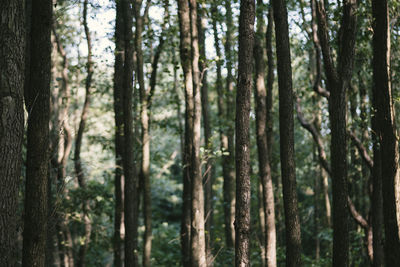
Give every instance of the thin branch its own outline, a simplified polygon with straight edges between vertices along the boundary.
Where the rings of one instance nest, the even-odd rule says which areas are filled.
[[[355,221],[362,227],[367,230],[368,230],[369,226],[370,227],[368,222],[364,218],[356,209],[354,205],[354,204],[349,196],[348,195],[347,200],[348,206],[351,214]]]
[[[369,155],[367,150],[365,147],[355,134],[354,132],[350,131],[348,131],[348,135],[352,140],[355,144],[360,154],[367,165],[371,171],[372,173],[373,165],[373,161]]]
[[[318,150],[319,160],[322,166],[326,171],[330,176],[331,174],[331,169],[328,162],[326,158],[326,154],[324,148],[322,139],[316,128],[315,128],[313,124],[309,123],[304,117],[301,110],[300,102],[300,98],[297,98],[296,104],[297,116],[298,119],[302,127],[306,129],[306,130],[310,132],[314,140],[317,145]]]

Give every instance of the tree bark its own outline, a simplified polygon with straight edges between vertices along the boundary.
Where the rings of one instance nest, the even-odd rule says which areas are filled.
[[[278,72],[279,96],[280,141],[281,161],[281,168],[285,214],[286,236],[286,266],[301,266],[301,247],[300,224],[298,210],[298,204],[296,188],[296,183],[294,143],[293,101],[291,60],[286,3],[282,0],[272,0],[274,13],[276,40],[276,48]]]
[[[201,92],[200,77],[199,60],[200,58],[199,49],[197,21],[197,0],[189,0],[190,13],[191,33],[191,52],[192,56],[191,60],[193,77],[193,129],[192,150],[191,189],[191,258],[192,266],[206,266],[207,262],[206,259],[204,211],[204,193],[201,166],[200,150],[201,140]]]
[[[0,186],[1,205],[0,212],[0,265],[7,267],[15,266],[17,258],[16,242],[17,238],[17,218],[18,194],[19,182],[21,173],[22,153],[22,146],[24,131],[24,121],[23,98],[25,49],[24,8],[24,1],[13,1],[1,0],[0,5],[1,14],[0,31],[0,70],[1,75],[0,82],[0,178],[1,181]]]
[[[334,231],[333,250],[333,266],[349,266],[349,261],[348,253],[349,247],[348,218],[348,207],[347,198],[348,194],[347,181],[347,149],[346,126],[346,91],[349,87],[352,74],[354,55],[356,28],[356,10],[357,4],[356,0],[349,0],[343,1],[342,10],[342,17],[339,35],[339,44],[337,69],[335,69],[330,49],[329,40],[328,27],[324,5],[320,0],[317,0],[318,32],[325,69],[327,87],[330,92],[329,101],[329,113],[331,125],[331,157],[332,179],[333,211],[333,227]]]
[[[123,221],[124,211],[124,205],[122,197],[123,193],[122,180],[124,179],[123,174],[124,139],[124,132],[123,127],[124,123],[123,112],[123,94],[124,72],[124,52],[125,48],[124,39],[124,19],[122,15],[122,6],[121,1],[116,1],[116,13],[115,36],[115,52],[114,79],[114,97],[115,131],[115,161],[116,165],[115,172],[115,206],[114,237],[114,267],[122,267],[122,249],[121,226]]]
[[[26,64],[26,68],[29,68],[29,77],[25,77],[25,101],[28,115],[26,170],[25,209],[23,241],[23,249],[22,266],[44,266],[45,262],[45,254],[47,234],[47,223],[48,207],[47,203],[48,195],[48,171],[50,155],[49,154],[49,135],[50,101],[51,61],[51,49],[52,1],[32,1],[32,11],[30,19],[31,29],[28,39],[30,46],[28,53],[30,53],[30,61]]]
[[[400,176],[399,161],[398,138],[395,122],[395,113],[393,105],[390,77],[390,32],[388,2],[387,0],[377,1],[372,2],[373,19],[374,17],[373,28],[374,29],[373,42],[373,105],[375,112],[372,118],[377,120],[375,125],[378,129],[377,136],[379,138],[381,155],[381,168],[384,222],[385,236],[385,261],[387,266],[394,266],[400,262],[399,218],[400,214],[399,204],[400,198],[398,189]],[[379,183],[379,174],[374,179],[374,183]],[[376,191],[373,195],[379,198],[379,191]],[[376,205],[380,204],[378,198],[377,201]],[[374,189],[379,190],[379,185]]]
[[[213,149],[211,137],[212,137],[212,132],[210,122],[209,102],[208,101],[209,95],[208,91],[207,70],[206,44],[205,42],[206,38],[205,34],[207,21],[205,17],[206,13],[205,7],[200,3],[198,5],[198,12],[197,23],[198,27],[200,59],[199,65],[200,69],[201,101],[201,106],[203,122],[205,155],[206,159],[205,168],[203,176],[205,197],[204,205],[205,223],[206,250],[207,266],[213,266],[213,257],[212,250],[213,246],[212,242],[213,238],[212,232],[213,218],[213,192],[212,187],[214,180],[213,176],[214,172],[212,156]]]
[[[88,52],[87,61],[86,65],[87,75],[85,83],[85,98],[83,106],[75,144],[74,162],[76,175],[77,175],[78,183],[82,190],[86,190],[86,178],[82,167],[82,163],[80,157],[80,152],[88,114],[90,104],[91,96],[91,88],[93,72],[92,51],[92,46],[90,32],[88,27],[87,18],[88,0],[85,0],[83,4],[83,25],[86,38]],[[84,226],[83,240],[83,244],[79,248],[79,252],[77,262],[77,267],[82,267],[86,266],[85,259],[88,247],[90,241],[91,231],[92,226],[90,221],[89,216],[90,207],[88,199],[84,199],[82,205],[82,214]]]
[[[59,26],[55,20],[52,28],[58,52],[62,58],[61,71],[61,79],[62,77],[61,87],[63,96],[62,105],[62,109],[59,115],[59,120],[60,125],[56,125],[61,128],[57,132],[62,132],[61,139],[58,143],[58,155],[56,164],[57,172],[57,182],[58,186],[57,189],[64,197],[68,192],[65,185],[67,163],[71,152],[73,140],[72,137],[72,131],[69,122],[69,112],[71,93],[68,74],[69,62],[66,52],[57,33],[57,29]],[[58,232],[57,236],[60,260],[61,264],[67,263],[73,261],[72,253],[72,244],[61,232],[65,233],[68,226],[65,222],[65,215],[61,213],[57,215],[56,231]]]
[[[250,110],[253,64],[254,27],[255,15],[255,0],[240,0],[240,6],[239,29],[239,60],[237,85],[235,130],[236,134],[236,187],[235,228],[235,266],[240,267],[250,266],[250,192],[250,137],[249,133],[250,121]]]
[[[226,111],[224,119],[226,122],[225,129],[226,127],[226,136],[222,139],[225,155],[223,157],[223,172],[224,182],[223,186],[224,198],[224,208],[226,240],[226,244],[228,248],[233,248],[235,241],[235,227],[234,227],[236,198],[235,197],[235,172],[234,167],[235,161],[234,128],[232,114],[235,114],[234,89],[233,66],[234,62],[233,55],[233,38],[234,29],[232,12],[231,1],[225,0],[226,20],[225,54],[227,74],[226,81],[226,89],[224,93],[226,97]]]
[[[121,10],[124,23],[124,41],[125,47],[124,52],[124,56],[123,99],[122,103],[123,107],[123,119],[124,141],[124,150],[123,165],[125,181],[124,191],[125,197],[124,209],[125,221],[125,228],[126,232],[125,239],[125,266],[138,266],[137,251],[138,221],[138,202],[139,198],[138,193],[138,179],[136,171],[136,167],[134,157],[134,148],[135,144],[134,140],[133,123],[133,110],[132,105],[133,91],[133,87],[132,83],[133,79],[133,72],[134,68],[133,63],[133,50],[132,31],[133,11],[129,0],[121,0]]]
[[[182,210],[181,233],[182,262],[184,267],[191,266],[191,197],[191,172],[192,166],[191,162],[192,154],[193,124],[193,114],[194,110],[193,103],[193,82],[191,60],[191,41],[190,18],[189,4],[188,1],[182,0],[178,0],[178,10],[180,34],[180,51],[181,63],[184,75],[185,91],[185,137],[183,161],[183,181]]]
[[[262,201],[265,215],[264,222],[266,229],[261,230],[266,233],[265,240],[266,262],[266,266],[276,266],[276,241],[275,218],[275,213],[273,187],[272,180],[270,160],[270,156],[268,152],[268,147],[267,126],[269,122],[267,120],[267,95],[264,77],[265,77],[264,52],[263,46],[264,24],[262,8],[263,2],[262,0],[257,0],[257,31],[255,37],[254,53],[255,65],[255,87],[256,119],[256,133],[259,164],[259,173],[262,186]],[[272,35],[272,25],[269,21],[269,34]]]

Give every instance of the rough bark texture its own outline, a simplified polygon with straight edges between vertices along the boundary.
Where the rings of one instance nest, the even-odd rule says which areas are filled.
[[[257,30],[255,38],[254,52],[255,66],[255,86],[256,120],[256,132],[259,166],[259,174],[262,187],[262,198],[264,218],[264,224],[267,229],[262,229],[266,234],[264,244],[265,244],[266,258],[266,266],[276,266],[276,241],[275,218],[274,198],[270,160],[270,156],[268,152],[267,133],[267,95],[264,78],[265,76],[264,51],[263,47],[264,27],[262,8],[263,0],[257,0]],[[272,24],[269,22],[269,34],[272,35]]]
[[[335,69],[330,49],[327,19],[325,12],[324,4],[318,0],[317,4],[318,34],[321,45],[321,49],[324,61],[327,87],[330,92],[329,101],[329,111],[331,126],[331,157],[332,179],[333,211],[333,226],[334,230],[333,251],[333,266],[348,266],[349,262],[348,252],[349,248],[348,219],[348,207],[347,198],[348,194],[347,181],[347,149],[346,126],[346,90],[348,89],[352,75],[352,71],[354,56],[356,25],[356,0],[349,0],[343,1],[342,10],[342,17],[339,35],[339,46],[337,64],[337,69]]]
[[[24,77],[24,51],[25,47],[24,14],[24,1],[14,1],[2,0],[0,3],[0,17],[2,18],[0,22],[0,130],[0,194],[1,198],[0,217],[0,265],[7,267],[15,266],[17,258],[16,248],[17,232],[17,215],[15,211],[17,210],[18,189],[21,171],[22,155],[22,147],[24,127],[23,95]]]
[[[182,195],[183,203],[182,208],[181,235],[182,260],[183,266],[191,266],[191,261],[190,257],[191,245],[190,241],[191,229],[191,179],[192,138],[193,128],[193,82],[191,60],[191,42],[190,19],[190,14],[188,1],[182,0],[178,0],[178,7],[179,22],[180,34],[180,51],[181,63],[184,74],[185,92],[185,133],[183,163],[183,197]]]
[[[241,0],[240,5],[239,30],[239,60],[237,85],[235,130],[236,134],[236,207],[235,220],[235,266],[240,267],[250,266],[250,194],[250,150],[249,121],[252,80],[253,64],[254,27],[255,15],[255,0]]]
[[[115,124],[115,161],[116,165],[115,172],[115,206],[114,237],[114,267],[122,267],[122,254],[121,224],[123,219],[124,202],[123,204],[122,194],[123,188],[122,186],[123,172],[124,138],[123,137],[123,90],[124,66],[124,51],[125,47],[124,42],[124,21],[122,15],[122,8],[121,1],[116,1],[116,13],[115,36],[115,48],[116,52],[115,54],[114,77],[114,102]]]
[[[224,114],[226,136],[223,136],[222,142],[223,150],[225,154],[223,157],[223,172],[224,182],[223,186],[224,198],[224,218],[226,238],[226,244],[228,248],[233,248],[235,241],[235,230],[234,226],[236,201],[235,196],[235,171],[234,167],[235,161],[234,129],[233,120],[233,115],[235,112],[233,67],[234,65],[233,51],[234,29],[231,1],[225,0],[226,20],[225,51],[226,67],[227,71],[225,95],[226,110]]]
[[[31,26],[31,30],[28,40],[30,43],[30,61],[26,66],[29,70],[29,76],[25,80],[25,102],[28,113],[26,172],[25,209],[23,241],[23,251],[22,266],[44,266],[45,262],[45,253],[47,234],[47,223],[48,207],[47,202],[49,155],[50,84],[51,78],[51,49],[52,1],[32,1],[32,12],[30,20]]]
[[[85,0],[83,4],[83,25],[86,38],[88,54],[87,59],[86,67],[87,75],[85,83],[85,98],[75,143],[74,163],[76,175],[77,175],[78,183],[82,190],[86,190],[86,183],[87,183],[84,171],[82,167],[82,163],[80,157],[80,153],[82,144],[83,136],[85,129],[89,109],[91,97],[91,88],[93,72],[92,51],[92,46],[90,33],[87,22],[88,0]],[[89,218],[89,214],[90,208],[88,199],[83,199],[82,208],[82,214],[84,226],[84,232],[82,236],[83,240],[83,244],[79,248],[78,256],[76,265],[79,267],[82,267],[86,266],[85,259],[88,247],[90,241],[91,231],[91,222]]]
[[[132,105],[133,91],[133,87],[132,83],[134,66],[133,65],[133,51],[132,30],[133,12],[129,0],[121,0],[122,8],[121,9],[125,27],[124,28],[124,42],[125,46],[124,55],[123,101],[123,110],[124,150],[123,165],[125,181],[125,186],[124,190],[125,196],[124,210],[125,220],[125,228],[126,232],[125,239],[125,266],[138,266],[137,252],[138,220],[138,178],[136,174],[136,167],[134,157],[134,144],[133,119],[133,110]]]
[[[276,48],[278,73],[279,95],[280,142],[281,168],[285,214],[286,236],[286,266],[301,266],[301,247],[300,224],[298,212],[298,204],[296,188],[296,180],[294,152],[294,133],[293,110],[292,73],[288,25],[287,16],[287,10],[285,1],[281,0],[273,0],[276,40]]]
[[[191,186],[191,221],[191,260],[192,266],[206,266],[206,258],[204,212],[204,193],[202,176],[200,152],[201,138],[201,93],[199,60],[200,59],[199,48],[197,22],[197,0],[190,0],[189,4],[190,8],[191,38],[191,46],[193,82],[193,141],[192,153]]]
[[[373,40],[373,106],[376,112],[373,116],[377,118],[378,137],[380,142],[381,160],[381,165],[383,205],[385,236],[385,261],[387,266],[394,266],[400,262],[399,218],[400,214],[399,205],[399,188],[398,190],[400,176],[399,161],[398,138],[395,122],[395,115],[392,98],[392,94],[390,78],[390,32],[388,2],[387,0],[377,1],[373,0],[372,7],[374,20],[373,27],[374,31]]]
[[[213,166],[213,162],[211,157],[213,149],[211,140],[212,134],[210,122],[209,108],[209,104],[208,100],[209,96],[208,92],[207,69],[206,44],[205,43],[206,38],[205,33],[207,24],[206,17],[206,8],[199,3],[198,6],[198,15],[197,22],[199,35],[200,65],[201,102],[202,110],[205,150],[206,151],[205,155],[206,159],[205,168],[203,176],[203,179],[205,198],[204,202],[205,224],[206,252],[207,262],[207,266],[213,266],[212,242],[213,238],[212,234],[213,216],[213,189],[212,191],[214,169]]]

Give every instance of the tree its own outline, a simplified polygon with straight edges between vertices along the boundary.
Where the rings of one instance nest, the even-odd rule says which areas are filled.
[[[193,150],[192,151],[193,141],[193,114],[194,110],[193,95],[193,78],[191,62],[191,43],[190,16],[189,5],[187,1],[182,0],[178,0],[178,11],[180,35],[180,51],[181,63],[184,75],[185,93],[185,130],[183,164],[183,189],[182,202],[181,235],[182,261],[184,266],[191,266],[191,258],[190,254],[191,248],[191,181],[192,166],[191,162]]]
[[[26,62],[25,93],[25,102],[28,112],[27,146],[26,167],[25,210],[23,240],[23,249],[22,266],[44,266],[45,262],[45,254],[47,234],[47,225],[48,207],[47,203],[48,195],[48,191],[49,142],[50,94],[51,66],[51,49],[52,1],[33,1],[32,6],[30,20],[30,31],[28,36],[29,48],[27,51],[29,58]]]
[[[191,258],[192,266],[206,266],[206,256],[204,224],[204,194],[200,155],[201,135],[201,91],[199,61],[200,57],[199,50],[197,19],[197,0],[190,0],[189,5],[190,9],[191,49],[191,61],[193,80],[193,124],[191,166]]]
[[[355,42],[356,26],[356,0],[343,1],[342,10],[342,16],[340,32],[337,69],[335,69],[330,49],[328,27],[324,5],[321,1],[317,1],[318,32],[325,69],[327,88],[330,93],[329,100],[329,110],[331,126],[331,157],[332,179],[333,211],[333,227],[334,231],[333,250],[333,265],[348,266],[348,252],[349,246],[347,200],[348,193],[347,184],[347,159],[346,120],[346,92],[349,86],[352,75]]]
[[[276,40],[276,48],[279,90],[280,152],[281,162],[281,169],[285,215],[286,237],[286,266],[301,266],[301,248],[300,223],[298,211],[298,204],[296,188],[296,179],[294,153],[294,132],[293,109],[292,74],[288,24],[286,3],[282,0],[273,0],[272,2],[274,13]]]
[[[255,8],[255,0],[241,0],[240,5],[239,32],[239,55],[238,78],[237,85],[235,131],[236,131],[236,191],[235,224],[235,266],[250,266],[250,177],[250,144],[249,127],[250,106],[253,65],[252,67],[253,56],[254,34]]]
[[[115,208],[114,231],[114,267],[122,267],[122,247],[121,228],[124,216],[124,200],[123,196],[124,184],[123,168],[124,146],[124,135],[123,100],[124,67],[124,58],[123,54],[125,50],[124,35],[124,19],[122,15],[122,5],[121,1],[116,1],[116,12],[115,35],[115,49],[114,80],[114,108],[115,130],[115,165],[116,163],[114,184],[115,186]]]
[[[271,170],[270,159],[269,146],[271,143],[268,144],[268,133],[267,124],[271,122],[267,121],[267,93],[265,85],[265,71],[263,42],[262,42],[264,34],[263,4],[263,0],[257,0],[257,31],[255,37],[254,53],[255,65],[255,88],[256,118],[256,131],[259,166],[259,174],[262,186],[262,206],[264,210],[265,221],[264,224],[266,228],[261,230],[265,232],[265,235],[266,266],[276,266],[276,242],[275,219],[274,197]],[[267,35],[267,40],[271,42],[272,36],[272,17],[269,16]],[[272,87],[272,83],[269,79],[268,86]],[[271,97],[271,92],[270,90],[268,97]],[[268,14],[272,14],[270,10]],[[270,115],[268,119],[272,119]]]
[[[22,148],[24,125],[23,99],[25,47],[24,14],[24,1],[9,1],[5,0],[0,2],[0,9],[2,10],[0,26],[0,72],[2,76],[0,80],[0,122],[0,194],[1,198],[0,219],[0,266],[15,266],[17,257],[16,245],[17,235],[17,216],[16,212],[18,203],[18,188],[21,171],[22,155]]]
[[[235,241],[235,230],[234,226],[235,212],[235,205],[236,201],[235,196],[235,171],[233,167],[235,163],[235,143],[234,136],[235,132],[232,115],[235,113],[234,88],[233,68],[234,64],[234,49],[233,45],[234,37],[233,39],[234,29],[232,11],[231,1],[225,0],[226,20],[225,53],[226,67],[227,71],[225,95],[226,101],[225,117],[221,119],[226,122],[225,128],[226,128],[222,141],[223,151],[226,155],[223,156],[223,171],[224,183],[223,187],[224,195],[224,207],[226,244],[228,248],[233,248]]]
[[[124,46],[125,44],[124,55],[123,84],[123,92],[122,94],[124,142],[124,149],[123,166],[125,181],[124,191],[125,195],[124,209],[126,234],[125,237],[125,266],[138,266],[137,252],[138,218],[138,179],[136,171],[136,165],[134,161],[134,145],[133,122],[133,111],[132,107],[133,87],[132,83],[134,66],[133,65],[133,52],[132,31],[133,11],[130,2],[127,0],[121,0],[121,8],[124,25]]]
[[[374,184],[377,184],[374,194],[378,195],[374,200],[379,201],[380,188],[378,179],[382,178],[383,211],[384,217],[385,239],[385,261],[387,266],[396,265],[400,259],[399,221],[398,217],[400,213],[399,202],[399,191],[398,187],[400,176],[399,162],[398,135],[396,128],[395,117],[392,94],[390,72],[390,31],[388,1],[374,1],[372,3],[374,36],[373,34],[373,89],[372,102],[374,110],[373,117],[374,122],[373,127],[377,131],[376,135],[379,140],[379,148],[374,148],[374,156],[380,157],[381,172],[374,179]],[[378,168],[376,172],[380,172]],[[378,201],[375,205],[379,205]],[[381,155],[378,155],[379,151]]]
[[[88,54],[87,59],[86,67],[87,73],[85,84],[85,98],[82,110],[78,131],[75,142],[74,165],[78,183],[82,190],[85,190],[87,186],[86,183],[86,178],[82,167],[82,163],[80,158],[80,154],[82,143],[83,135],[84,133],[90,105],[91,93],[91,89],[93,72],[92,51],[92,42],[88,25],[87,21],[88,5],[88,0],[85,0],[83,4],[83,25],[86,38]],[[77,262],[77,266],[81,267],[85,266],[85,259],[90,239],[92,226],[88,214],[90,210],[89,199],[84,199],[82,206],[82,214],[84,225],[83,243],[79,249],[79,256]]]
[[[213,214],[213,180],[214,171],[212,158],[212,133],[210,119],[209,94],[207,75],[208,70],[207,69],[206,42],[206,37],[205,33],[206,29],[206,8],[204,4],[198,3],[197,24],[199,40],[199,45],[200,59],[199,64],[200,70],[201,98],[201,107],[203,122],[204,140],[205,146],[204,146],[206,153],[205,152],[206,161],[203,181],[204,187],[204,196],[205,230],[206,246],[207,266],[212,266],[213,257],[212,250],[212,243],[213,235],[212,237]]]

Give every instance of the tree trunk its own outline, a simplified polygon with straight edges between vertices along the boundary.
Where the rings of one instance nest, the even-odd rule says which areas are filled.
[[[317,1],[318,33],[323,57],[326,77],[327,88],[330,93],[329,100],[329,113],[331,125],[331,154],[333,209],[333,264],[335,266],[349,266],[349,256],[348,207],[347,198],[348,194],[347,181],[347,149],[346,126],[346,90],[348,89],[352,75],[356,30],[356,9],[357,5],[356,0],[347,0],[343,1],[342,10],[343,15],[341,20],[338,57],[337,69],[334,68],[334,64],[329,43],[328,26],[324,5],[320,0]]]
[[[83,106],[75,144],[74,162],[76,175],[77,175],[79,185],[83,191],[86,190],[86,178],[82,167],[82,163],[80,157],[80,152],[89,109],[91,96],[91,87],[93,72],[92,51],[92,47],[90,33],[87,22],[87,16],[88,0],[85,0],[83,6],[83,25],[87,43],[88,53],[86,66],[87,70],[87,75],[85,85],[85,98]],[[85,259],[88,247],[90,240],[91,230],[92,226],[89,218],[89,214],[90,208],[88,199],[84,199],[82,205],[82,214],[84,226],[83,240],[83,244],[79,248],[79,252],[77,262],[77,267],[82,267],[86,266]]]
[[[264,50],[263,48],[264,24],[262,8],[263,0],[257,0],[257,30],[255,38],[254,52],[255,66],[255,85],[256,89],[254,94],[256,106],[256,130],[259,166],[259,173],[262,186],[262,191],[263,195],[262,199],[263,203],[265,218],[265,230],[263,230],[266,234],[265,238],[266,262],[266,266],[276,266],[276,242],[275,219],[275,213],[273,187],[272,180],[270,160],[270,156],[268,150],[267,124],[269,123],[267,120],[267,94],[265,86],[265,79]],[[272,35],[272,24],[269,22],[269,34]],[[272,38],[271,36],[266,39]],[[270,82],[268,85],[272,85]]]
[[[137,251],[138,221],[138,179],[136,173],[136,167],[134,159],[134,147],[133,116],[132,100],[133,96],[133,87],[132,83],[133,79],[133,72],[134,68],[133,63],[133,54],[132,29],[133,13],[129,0],[121,0],[121,10],[124,23],[124,45],[125,43],[124,56],[123,99],[123,119],[124,141],[124,150],[123,165],[125,181],[125,186],[124,190],[125,196],[124,210],[125,220],[125,228],[126,232],[125,239],[125,266],[138,266]]]
[[[197,0],[190,0],[189,6],[190,10],[191,36],[191,44],[193,83],[193,129],[192,150],[191,189],[191,242],[191,258],[192,266],[206,266],[207,262],[206,259],[204,211],[204,193],[202,176],[200,152],[201,138],[201,97],[199,59],[200,57],[199,50],[197,21]]]
[[[191,266],[191,257],[190,253],[191,249],[191,196],[190,190],[191,186],[191,171],[192,167],[191,162],[192,155],[193,119],[193,82],[191,60],[191,42],[190,19],[189,2],[184,0],[178,0],[178,10],[180,34],[180,51],[181,63],[184,75],[185,91],[185,137],[183,161],[183,183],[182,210],[181,233],[182,262],[184,267]]]
[[[226,96],[226,111],[224,120],[226,121],[226,137],[222,140],[225,154],[223,157],[223,169],[224,185],[223,183],[224,207],[226,242],[228,248],[233,248],[235,241],[235,227],[234,227],[236,198],[235,197],[235,173],[234,166],[235,162],[234,127],[232,114],[235,113],[233,67],[234,62],[232,46],[234,29],[232,12],[231,1],[225,0],[226,19],[225,54],[227,74],[226,81],[226,90],[224,93]]]
[[[236,136],[236,191],[235,236],[235,266],[239,267],[250,266],[250,196],[251,192],[250,183],[250,147],[249,122],[252,80],[253,64],[254,27],[255,15],[255,0],[240,0],[240,6],[239,29],[239,58],[237,87],[236,106],[236,122],[235,126]]]
[[[26,63],[26,68],[29,68],[29,75],[25,80],[25,101],[28,114],[26,171],[25,210],[23,240],[23,251],[22,266],[44,266],[45,262],[45,254],[47,234],[47,223],[48,207],[47,203],[48,193],[48,183],[49,149],[50,88],[51,74],[51,49],[52,1],[32,1],[32,11],[30,19],[31,29],[30,35],[28,39],[30,46],[28,53],[30,53],[30,61]]]
[[[198,3],[198,14],[197,23],[199,35],[200,65],[201,102],[201,106],[203,121],[205,152],[206,150],[205,157],[206,157],[205,170],[203,176],[203,180],[205,195],[205,199],[204,203],[205,207],[204,211],[205,215],[205,228],[206,248],[207,266],[213,266],[213,257],[212,250],[213,246],[212,242],[213,238],[212,230],[213,220],[213,189],[212,191],[214,169],[213,166],[212,154],[213,150],[211,138],[212,134],[210,122],[210,116],[208,98],[209,98],[207,76],[207,63],[205,39],[206,23],[207,25],[205,7]]]
[[[143,64],[142,37],[144,19],[141,14],[142,0],[137,0],[134,2],[135,18],[135,48],[137,64],[136,67],[137,75],[136,77],[139,85],[140,105],[141,138],[141,148],[142,154],[140,164],[141,164],[139,178],[142,186],[143,198],[143,213],[145,230],[143,237],[143,266],[147,267],[150,266],[151,248],[152,237],[151,206],[150,170],[150,137],[149,133],[150,123],[149,112],[148,93],[145,87]]]
[[[399,163],[398,136],[395,123],[395,115],[392,98],[392,94],[390,78],[390,33],[388,1],[384,0],[380,1],[373,0],[372,7],[374,20],[373,27],[374,31],[373,40],[373,106],[376,111],[374,118],[376,115],[378,131],[377,134],[380,142],[381,160],[383,206],[385,234],[385,260],[387,266],[394,266],[400,262],[399,215],[400,217],[399,200],[399,184],[400,174]],[[379,183],[379,176],[374,178],[375,183]],[[376,191],[377,198],[380,191]],[[379,186],[375,190],[379,190]],[[379,201],[375,204],[379,205]]]
[[[121,1],[117,1],[116,6],[115,42],[115,48],[116,52],[115,54],[114,77],[114,103],[115,125],[115,161],[116,165],[115,172],[115,206],[114,237],[114,267],[122,267],[122,248],[121,229],[124,213],[124,205],[122,197],[123,192],[122,181],[124,179],[123,174],[124,139],[124,132],[123,127],[124,123],[123,112],[123,94],[124,72],[124,57],[123,55],[125,47],[124,40],[124,20],[122,14],[122,8]]]
[[[286,3],[282,0],[273,0],[276,40],[276,48],[278,72],[279,92],[279,107],[280,129],[281,172],[282,176],[283,194],[285,213],[286,237],[286,266],[301,266],[301,248],[300,223],[299,218],[296,185],[294,142],[293,101],[291,60]]]
[[[73,140],[72,139],[72,132],[69,123],[69,115],[68,117],[71,96],[68,73],[69,61],[65,50],[57,33],[57,29],[59,26],[55,21],[55,26],[53,23],[53,32],[58,52],[62,58],[62,64],[61,76],[62,80],[61,85],[63,96],[62,105],[62,109],[59,115],[59,132],[62,132],[61,139],[58,144],[57,173],[57,182],[58,186],[57,189],[64,197],[68,192],[65,185],[66,173],[66,167],[72,147]],[[58,233],[57,237],[61,265],[65,262],[69,262],[68,255],[72,255],[72,243],[65,239],[61,233],[68,226],[65,222],[66,219],[64,214],[58,214],[57,217],[56,229]],[[69,267],[73,267],[70,264]]]
[[[0,212],[0,265],[7,267],[15,266],[17,258],[17,249],[16,245],[17,237],[17,218],[18,194],[19,182],[21,173],[22,153],[22,147],[24,128],[23,94],[24,78],[24,62],[25,58],[24,53],[25,46],[24,13],[24,1],[9,1],[5,0],[0,2],[1,15],[2,19],[0,23],[0,63],[0,73],[4,75],[0,79],[0,178],[1,181],[0,186],[1,205]]]

